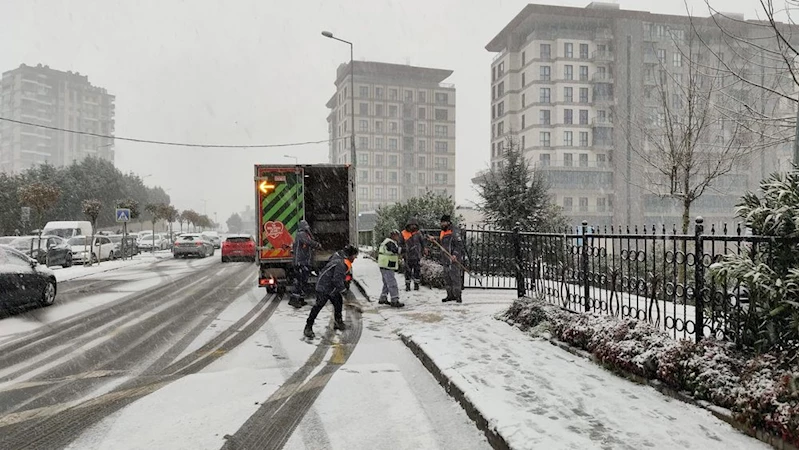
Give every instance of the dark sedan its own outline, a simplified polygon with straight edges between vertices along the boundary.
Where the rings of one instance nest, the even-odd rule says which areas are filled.
[[[20,237],[11,242],[9,246],[21,252],[34,259],[40,264],[48,266],[55,266],[70,267],[73,263],[73,256],[71,247],[66,240],[58,236],[52,235],[39,236],[28,236]]]
[[[0,246],[0,308],[7,310],[15,310],[27,305],[37,304],[41,306],[49,306],[53,304],[56,298],[57,282],[54,273],[50,270],[24,254],[8,246]]]

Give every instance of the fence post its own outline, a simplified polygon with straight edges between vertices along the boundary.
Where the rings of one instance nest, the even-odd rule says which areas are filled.
[[[582,223],[581,236],[582,234],[581,245],[581,271],[583,276],[580,277],[583,284],[584,308],[587,313],[591,310],[590,287],[590,279],[588,271],[588,255],[587,234],[588,222],[584,220]]]
[[[521,226],[519,222],[516,222],[513,229],[513,237],[512,241],[514,249],[515,275],[517,287],[517,297],[522,298],[526,296],[525,282],[522,269],[523,264],[521,246],[521,241],[520,230]]]
[[[704,272],[703,255],[704,257],[703,236],[703,218],[699,215],[695,220],[695,246],[694,250],[695,260],[694,298],[695,302],[695,339],[697,343],[703,338],[704,330]]]

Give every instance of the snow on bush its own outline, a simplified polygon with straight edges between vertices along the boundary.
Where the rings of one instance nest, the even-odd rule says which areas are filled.
[[[737,350],[730,343],[707,339],[697,343],[690,341],[677,341],[648,323],[634,319],[600,315],[570,313],[541,300],[519,299],[506,311],[496,317],[525,331],[538,329],[545,324],[554,337],[579,348],[589,351],[606,365],[649,379],[658,379],[675,390],[689,392],[696,398],[730,409],[736,419],[752,427],[771,432],[795,446],[799,446],[799,362],[795,355],[769,353],[757,356],[747,355]]]
[[[436,288],[445,288],[447,285],[447,277],[443,266],[432,260],[425,258],[423,258],[420,263],[421,280],[423,284]]]

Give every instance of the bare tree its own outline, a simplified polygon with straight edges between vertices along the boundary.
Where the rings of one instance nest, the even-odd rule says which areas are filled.
[[[762,145],[753,138],[752,125],[741,119],[746,103],[740,81],[717,76],[713,68],[712,55],[703,51],[691,32],[673,36],[669,62],[662,51],[656,54],[654,47],[644,50],[657,62],[645,70],[645,96],[633,100],[633,110],[616,115],[629,114],[631,126],[623,131],[643,167],[637,172],[641,177],[640,187],[663,199],[671,199],[679,203],[682,212],[681,225],[683,233],[688,233],[692,206],[701,196],[723,182],[723,178],[741,168],[751,154],[761,149]],[[626,127],[624,121],[618,121],[621,127]]]
[[[85,266],[91,266],[95,261],[94,255],[95,249],[95,237],[97,222],[102,206],[102,201],[95,199],[88,199],[82,201],[82,211],[90,220],[92,227],[92,231],[88,245],[90,250],[86,253],[90,255],[89,260],[85,262]],[[102,255],[101,247],[97,249],[96,261],[99,266]]]

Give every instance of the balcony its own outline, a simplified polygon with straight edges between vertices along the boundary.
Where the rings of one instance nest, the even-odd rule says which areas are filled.
[[[593,51],[591,59],[596,62],[614,62],[614,56],[613,52],[607,51]]]
[[[613,75],[610,73],[607,73],[597,72],[592,75],[592,82],[607,83],[613,83],[614,81]]]

